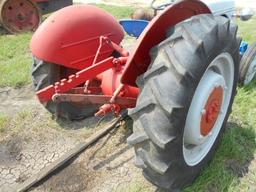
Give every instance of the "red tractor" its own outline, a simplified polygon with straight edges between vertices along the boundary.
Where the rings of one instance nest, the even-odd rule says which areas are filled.
[[[129,114],[133,120],[133,133],[128,139],[128,143],[134,146],[136,156],[135,165],[142,169],[145,177],[155,185],[170,190],[180,189],[190,185],[213,156],[224,132],[236,92],[239,73],[239,48],[241,39],[237,37],[237,25],[224,16],[214,16],[206,4],[197,0],[183,0],[172,4],[154,18],[139,37],[133,51],[129,52],[122,47],[121,43],[124,37],[123,29],[113,16],[97,7],[88,5],[76,5],[67,7],[52,14],[36,31],[31,42],[31,50],[34,56],[32,75],[38,99],[50,112],[62,117],[72,119],[80,119],[93,114],[103,115],[113,111],[117,116],[121,111],[129,108]]]
[[[35,31],[38,27],[41,21],[41,13],[45,14],[51,12],[52,12],[69,5],[72,5],[72,0],[0,0],[0,25],[2,25],[5,29],[11,33],[18,33],[30,31]]]

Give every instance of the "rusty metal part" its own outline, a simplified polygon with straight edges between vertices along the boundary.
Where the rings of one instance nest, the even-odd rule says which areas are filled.
[[[112,112],[116,115],[119,115],[122,109],[130,108],[134,108],[136,104],[136,98],[122,97],[120,97],[116,96],[114,102],[116,103],[110,103],[113,98],[113,96],[99,95],[95,95],[75,94],[55,94],[52,99],[53,101],[57,103],[66,102],[74,103],[83,105],[94,104],[102,104],[102,105],[97,113],[95,113],[95,116],[105,115],[108,113]]]
[[[39,10],[37,6],[33,1],[29,0],[1,0],[0,3],[0,22],[3,27],[8,31],[11,33],[18,33],[31,31],[35,31],[38,27],[41,21],[41,15]]]
[[[109,104],[112,97],[110,94],[110,96],[104,95],[94,95],[76,94],[55,94],[52,99],[53,101],[58,103],[61,102],[67,102],[83,104],[107,104],[105,103]],[[116,97],[115,100],[115,104],[119,105],[126,108],[133,108],[136,104],[136,98],[122,97]]]

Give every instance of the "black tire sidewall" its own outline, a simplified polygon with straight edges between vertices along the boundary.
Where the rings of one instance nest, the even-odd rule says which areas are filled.
[[[256,43],[253,44],[253,45],[248,48],[248,49],[242,57],[240,65],[240,72],[239,79],[239,83],[243,85],[244,83],[245,78],[247,73],[250,66],[250,65],[255,58],[256,56]]]

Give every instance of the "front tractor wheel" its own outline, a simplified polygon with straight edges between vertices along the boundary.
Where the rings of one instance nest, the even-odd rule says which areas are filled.
[[[133,129],[134,133],[128,138],[128,143],[134,146],[136,155],[134,164],[143,169],[143,173],[146,178],[154,184],[162,188],[173,190],[181,189],[191,184],[211,158],[216,150],[230,113],[236,90],[239,70],[239,49],[240,39],[236,38],[237,30],[237,26],[224,17],[219,16],[215,17],[211,15],[198,15],[177,25],[166,33],[173,32],[168,38],[152,50],[152,62],[147,72],[138,78],[137,83],[141,90],[141,93],[137,101],[137,106],[128,112],[134,121]]]

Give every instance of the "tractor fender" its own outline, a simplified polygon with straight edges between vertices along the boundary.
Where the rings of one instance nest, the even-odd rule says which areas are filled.
[[[37,30],[34,34],[31,41],[30,46],[33,55],[42,60],[75,69],[80,70],[88,67],[92,64],[100,43],[100,36],[105,36],[107,37],[117,44],[120,44],[124,36],[124,31],[116,19],[110,14],[94,6],[88,5],[73,5],[64,8],[54,13],[44,21],[44,22]],[[108,46],[103,46],[99,55],[98,60],[103,60],[110,56],[114,51],[112,47]]]
[[[127,84],[132,86],[136,86],[136,80],[139,75],[145,73],[151,61],[150,56],[150,50],[161,42],[166,38],[167,29],[174,26],[179,23],[195,15],[211,13],[211,12],[207,5],[200,1],[196,0],[185,0],[177,2],[171,5],[167,8],[160,14],[155,17],[148,25],[140,36],[133,52],[130,56],[127,62],[121,81],[123,84]]]

